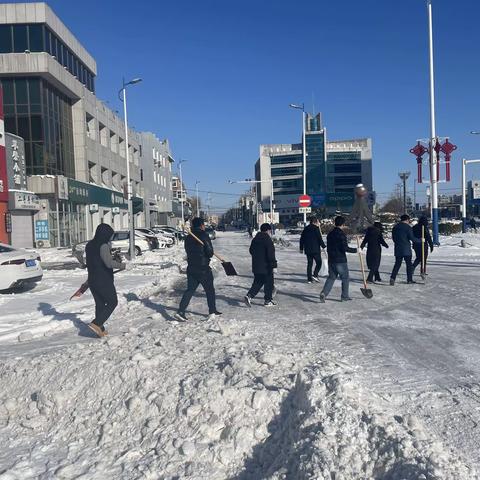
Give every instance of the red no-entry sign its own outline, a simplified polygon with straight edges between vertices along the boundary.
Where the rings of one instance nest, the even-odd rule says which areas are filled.
[[[301,195],[299,198],[299,206],[302,207],[309,207],[311,204],[311,197],[308,195]]]

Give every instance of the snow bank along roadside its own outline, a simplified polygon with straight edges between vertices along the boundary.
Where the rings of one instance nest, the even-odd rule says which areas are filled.
[[[149,332],[131,328],[128,332],[93,343],[80,343],[53,353],[32,358],[10,359],[0,365],[0,459],[0,480],[57,479],[235,479],[365,479],[376,478],[401,479],[474,479],[477,475],[427,433],[419,420],[391,411],[383,400],[362,389],[348,365],[336,362],[329,354],[289,354],[278,344],[268,344],[248,333],[251,327],[247,319],[229,326],[229,335],[220,335],[204,322],[189,324],[164,323]],[[142,307],[131,301],[128,315],[133,315]]]

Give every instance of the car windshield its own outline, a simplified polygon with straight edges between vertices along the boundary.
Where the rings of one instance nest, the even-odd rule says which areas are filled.
[[[4,245],[0,245],[0,253],[4,253],[13,252],[15,249],[12,248]]]

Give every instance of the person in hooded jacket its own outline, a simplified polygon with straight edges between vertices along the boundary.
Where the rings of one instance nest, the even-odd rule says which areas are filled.
[[[327,246],[329,273],[328,277],[320,294],[320,302],[324,303],[334,284],[337,277],[341,277],[342,285],[341,301],[347,301],[352,300],[349,295],[349,272],[346,253],[356,253],[357,249],[348,246],[347,238],[343,230],[345,227],[345,218],[338,215],[335,219],[335,227],[327,236]]]
[[[300,238],[300,253],[304,252],[307,257],[307,280],[310,284],[314,280],[317,282],[321,281],[318,276],[322,265],[321,252],[321,248],[325,249],[326,247],[320,231],[318,219],[312,215],[309,225],[304,228]],[[315,268],[312,276],[312,269],[314,260],[315,262]]]
[[[421,247],[422,240],[414,236],[411,226],[409,225],[410,221],[409,215],[405,214],[401,216],[400,222],[392,229],[392,237],[395,247],[394,246],[395,263],[391,274],[390,285],[394,286],[396,278],[403,261],[406,263],[407,277],[407,284],[413,284],[417,283],[413,279],[412,250],[411,244],[419,244]]]
[[[423,238],[425,239],[425,246],[423,250],[424,259],[422,264],[422,244],[414,243],[414,249],[416,256],[415,260],[412,267],[415,272],[416,267],[421,264],[421,274],[424,274],[424,272],[428,255],[428,251],[427,244],[430,250],[430,253],[433,252],[434,246],[432,238],[430,232],[428,228],[428,221],[427,217],[423,216],[419,220],[417,224],[412,228],[412,232],[416,238],[421,240]],[[422,229],[423,231],[423,237],[422,235]]]
[[[367,245],[367,252],[366,256],[367,268],[370,270],[367,278],[367,283],[373,283],[375,281],[381,282],[381,278],[379,272],[380,262],[381,264],[382,247],[389,248],[383,237],[383,225],[379,222],[374,222],[374,225],[367,228],[366,233],[361,245],[362,251]]]
[[[114,284],[114,279],[113,270],[124,270],[126,266],[125,263],[118,262],[112,259],[110,242],[114,232],[111,226],[102,223],[97,227],[94,238],[86,245],[86,261],[88,273],[88,281],[89,287],[95,301],[95,319],[87,326],[100,337],[107,335],[104,325],[115,309],[118,304],[117,294]]]
[[[213,246],[210,238],[208,234],[205,230],[205,224],[202,218],[197,217],[192,220],[192,232],[198,240],[194,236],[189,234],[184,241],[184,247],[187,254],[187,289],[183,295],[177,312],[174,317],[179,321],[186,322],[188,319],[185,312],[198,286],[201,285],[206,293],[210,319],[222,314],[216,309],[216,301],[213,274],[210,265],[210,261],[214,254]]]
[[[264,305],[267,307],[275,306],[276,304],[273,299],[275,289],[274,284],[274,275],[273,271],[277,266],[277,261],[275,255],[275,247],[271,238],[271,224],[265,223],[261,225],[260,230],[252,240],[249,251],[252,257],[252,269],[254,276],[253,284],[244,299],[247,306],[251,307],[251,300],[258,294],[262,287],[264,288]]]

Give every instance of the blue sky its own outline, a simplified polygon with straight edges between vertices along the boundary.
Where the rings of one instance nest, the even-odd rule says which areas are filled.
[[[374,185],[382,201],[398,181],[398,170],[416,170],[414,157],[408,152],[417,139],[429,136],[427,13],[425,0],[346,0],[342,1],[312,0],[161,0],[132,2],[81,0],[52,0],[48,3],[95,58],[98,66],[97,95],[120,110],[117,93],[122,77],[140,76],[145,80],[129,92],[129,113],[131,125],[170,139],[175,157],[188,159],[184,169],[187,186],[193,189],[196,180],[200,181],[200,190],[219,192],[241,191],[227,184],[227,180],[252,177],[260,143],[287,143],[300,141],[300,113],[287,108],[290,102],[305,102],[310,111],[314,95],[316,111],[321,111],[331,139],[372,136],[374,149]],[[480,136],[469,135],[469,130],[480,130],[480,34],[478,27],[480,4],[479,0],[434,0],[437,130],[439,135],[449,136],[460,147],[454,157],[452,183],[442,188],[452,189],[460,186],[460,158],[480,158]],[[212,194],[212,204],[219,208],[235,202],[233,197]],[[480,177],[480,169],[471,168],[472,176]]]

